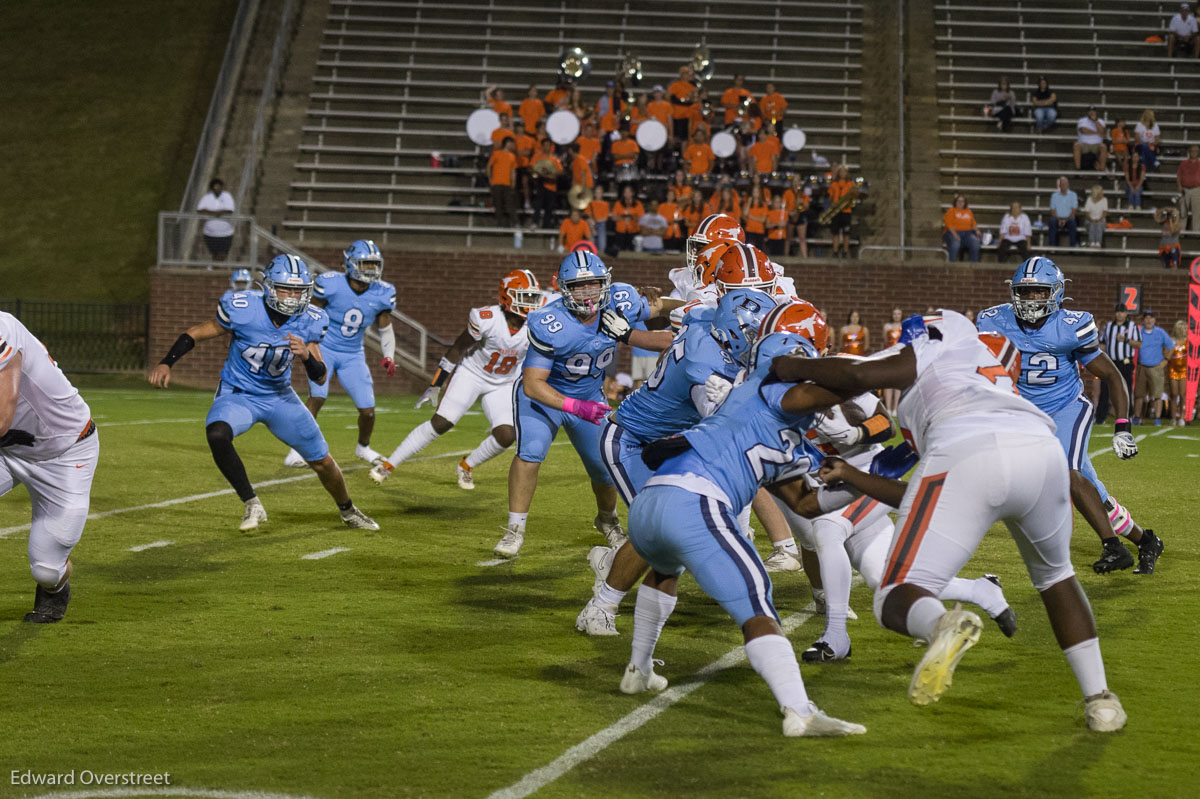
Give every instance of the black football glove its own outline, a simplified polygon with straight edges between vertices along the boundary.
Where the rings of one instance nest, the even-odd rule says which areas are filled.
[[[10,429],[2,436],[0,436],[0,448],[3,448],[16,445],[25,446],[33,446],[36,441],[35,437],[31,434],[25,431],[16,429]]]

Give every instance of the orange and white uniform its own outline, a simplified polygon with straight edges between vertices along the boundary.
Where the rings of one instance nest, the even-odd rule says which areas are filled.
[[[26,486],[32,503],[32,516],[28,546],[29,561],[34,580],[47,587],[54,586],[65,576],[69,554],[81,537],[90,504],[90,491],[99,455],[98,435],[88,406],[53,360],[44,346],[16,317],[0,311],[0,372],[20,368],[20,375],[15,412],[9,431],[23,431],[35,439],[28,445],[17,443],[0,448],[0,497],[19,484]]]
[[[846,354],[857,355],[865,355],[864,331],[861,327],[857,332],[842,331],[842,339],[841,352]]]
[[[1175,380],[1186,380],[1187,376],[1187,345],[1185,341],[1180,343],[1176,343],[1168,360],[1168,379]]]
[[[455,424],[479,398],[492,430],[499,425],[513,425],[512,386],[521,373],[521,367],[528,345],[528,336],[523,325],[513,331],[500,304],[472,309],[469,314],[467,330],[477,343],[464,355],[451,376],[437,410],[438,415]]]

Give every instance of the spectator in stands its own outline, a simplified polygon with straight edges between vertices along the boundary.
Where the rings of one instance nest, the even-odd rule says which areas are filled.
[[[706,215],[703,193],[699,190],[695,190],[688,195],[688,201],[684,206],[680,214],[684,222],[685,232],[685,238],[695,232]]]
[[[548,229],[555,229],[555,214],[558,204],[558,178],[564,171],[561,161],[553,152],[554,142],[548,138],[541,141],[541,152],[537,155],[532,170],[538,177],[538,197],[533,226],[539,225],[536,218],[540,213],[540,227]]]
[[[681,143],[689,140],[689,122],[693,108],[697,102],[697,87],[693,82],[691,65],[683,65],[679,71],[679,78],[668,86],[669,101],[672,106],[673,138]]]
[[[561,79],[556,83],[556,87],[547,93],[543,99],[545,112],[548,114],[554,111],[564,99],[569,98],[570,94],[573,90],[574,86],[572,82],[566,79]]]
[[[1055,92],[1049,87],[1047,79],[1039,76],[1037,88],[1032,97],[1033,109],[1035,121],[1035,129],[1037,133],[1044,133],[1053,126],[1058,116],[1057,97]]]
[[[987,110],[987,116],[997,120],[996,127],[1006,133],[1011,130],[1011,121],[1017,111],[1017,102],[1015,94],[1011,89],[1008,78],[1001,76],[997,88],[992,92]]]
[[[604,94],[600,97],[595,106],[596,116],[602,118],[609,113],[613,113],[619,115],[624,109],[624,102],[617,93],[616,87],[614,81],[606,81]]]
[[[1142,194],[1146,175],[1146,171],[1139,151],[1135,149],[1130,154],[1123,171],[1125,180],[1127,197],[1131,209],[1140,210],[1142,206]]]
[[[1164,268],[1178,268],[1181,263],[1181,257],[1180,234],[1183,229],[1178,210],[1172,206],[1155,209],[1155,222],[1160,225],[1161,233],[1159,248],[1159,256]]]
[[[668,188],[666,192],[666,199],[658,207],[658,212],[667,222],[667,229],[663,236],[663,249],[669,251],[677,251],[682,250],[684,237],[681,228],[681,212],[676,193],[673,188]]]
[[[583,219],[582,213],[578,208],[572,207],[568,217],[564,219],[560,225],[558,242],[559,252],[570,252],[578,242],[584,241],[594,242],[588,222]]]
[[[681,205],[686,203],[694,188],[688,183],[683,169],[677,169],[674,174],[668,189],[675,192],[678,201]]]
[[[1178,44],[1184,52],[1190,50],[1193,58],[1200,58],[1200,29],[1188,3],[1181,3],[1179,12],[1172,17],[1168,25],[1167,44],[1167,58],[1173,58]]]
[[[764,135],[758,137],[756,141],[747,149],[748,161],[747,167],[753,167],[753,171],[759,175],[772,173],[777,170],[778,160],[782,150],[781,142],[776,135],[774,126],[768,124],[764,131]]]
[[[203,239],[212,259],[219,262],[226,260],[230,249],[235,231],[233,224],[223,218],[234,213],[235,205],[233,196],[225,190],[223,181],[219,178],[215,178],[210,181],[209,190],[200,200],[197,206],[198,213],[208,217],[202,228]]]
[[[499,125],[496,129],[492,131],[491,136],[494,148],[499,148],[503,140],[507,138],[515,138],[515,132],[510,123],[511,118],[509,114],[499,113]]]
[[[625,251],[632,250],[634,246],[633,238],[639,231],[639,222],[645,213],[643,204],[636,199],[632,185],[626,185],[622,190],[621,198],[613,206],[612,214],[615,221],[615,236],[616,246],[619,251]]]
[[[807,245],[807,235],[810,218],[810,209],[813,190],[804,184],[804,179],[798,174],[792,174],[789,187],[783,192],[784,206],[788,212],[789,228],[788,242],[795,243],[795,247],[789,247],[789,254],[796,254],[797,249],[802,258],[808,258]]]
[[[1075,170],[1083,169],[1083,155],[1091,155],[1094,160],[1094,170],[1099,171],[1106,171],[1108,153],[1104,142],[1106,131],[1105,122],[1099,118],[1095,106],[1091,105],[1087,110],[1086,114],[1077,121],[1077,140],[1074,144],[1073,151]]]
[[[488,162],[488,175],[497,227],[516,227],[516,176],[517,168],[516,141],[514,137],[510,136],[503,139],[500,147],[493,150]]]
[[[1068,178],[1062,175],[1057,182],[1057,190],[1051,194],[1049,202],[1051,211],[1048,233],[1048,244],[1052,247],[1058,246],[1058,238],[1062,228],[1068,232],[1070,247],[1078,246],[1078,236],[1076,215],[1079,206],[1077,194],[1070,190]]]
[[[1142,162],[1149,173],[1156,169],[1159,150],[1159,143],[1161,131],[1156,121],[1154,110],[1149,109],[1144,110],[1138,123],[1135,127],[1136,148],[1141,156]]]
[[[706,175],[711,173],[715,156],[703,131],[697,130],[692,138],[692,142],[683,153],[683,160],[688,169],[688,173],[692,175]]]
[[[664,125],[668,130],[669,136],[672,128],[671,119],[671,105],[665,98],[665,91],[661,85],[654,85],[651,90],[651,96],[646,108],[649,117],[655,119]]]
[[[726,179],[706,204],[704,210],[705,216],[717,213],[725,214],[738,220],[742,219],[740,198],[730,182]]]
[[[1097,248],[1102,246],[1108,210],[1108,201],[1104,194],[1102,185],[1096,184],[1093,188],[1084,206],[1084,212],[1088,227],[1088,247]]]
[[[785,98],[777,92],[774,82],[766,82],[764,96],[760,99],[759,104],[763,118],[777,126],[783,120],[788,104]]]
[[[853,203],[848,203],[834,215],[830,223],[832,238],[832,257],[838,257],[839,245],[842,252],[842,257],[850,258],[849,245]],[[835,205],[854,189],[856,185],[849,179],[847,167],[839,165],[835,172],[835,178],[829,187],[828,194],[831,205]]]
[[[598,174],[598,168],[597,157],[601,150],[602,146],[600,139],[596,136],[596,126],[592,121],[583,123],[581,135],[575,140],[580,148],[580,153],[590,164],[594,174]]]
[[[765,250],[768,255],[775,258],[787,255],[786,251],[788,223],[788,213],[785,207],[783,195],[779,194],[772,197],[766,220],[766,245]]]
[[[1187,158],[1182,161],[1177,169],[1177,186],[1182,198],[1182,216],[1190,215],[1189,231],[1200,232],[1200,146],[1192,145],[1188,149]]]
[[[645,214],[640,217],[638,224],[642,238],[642,251],[653,253],[662,253],[664,245],[663,239],[667,232],[669,225],[668,221],[659,211],[659,203],[654,200],[650,200]]]
[[[533,156],[539,150],[536,139],[525,132],[525,125],[523,120],[519,118],[513,121],[513,128],[515,144],[515,152],[517,160],[517,187],[521,194],[524,209],[527,213],[532,211],[530,168]]]
[[[1019,257],[1023,261],[1029,257],[1029,241],[1032,231],[1031,223],[1028,215],[1023,212],[1019,202],[1012,202],[1009,211],[1002,219],[999,230],[1000,238],[997,249],[998,262],[1003,263],[1007,262],[1011,250],[1015,248]]]
[[[591,221],[593,240],[601,254],[607,253],[609,219],[611,212],[611,208],[607,198],[611,194],[602,186],[598,186],[595,192],[594,198],[588,206],[588,215]]]
[[[692,107],[689,118],[689,136],[694,137],[697,132],[702,133],[706,142],[711,139],[716,118],[716,113],[705,89],[700,89],[698,93],[698,100]]]
[[[1111,146],[1111,152],[1116,161],[1118,170],[1123,173],[1128,159],[1130,134],[1126,127],[1125,119],[1118,118],[1113,128],[1110,132]]]
[[[527,97],[519,104],[518,113],[526,130],[531,131],[535,130],[538,122],[546,115],[545,107],[538,95],[538,88],[534,85],[529,85],[527,92]]]
[[[1135,377],[1134,404],[1134,423],[1139,425],[1144,411],[1153,411],[1154,426],[1161,426],[1161,418],[1165,380],[1165,363],[1171,356],[1175,343],[1165,330],[1156,326],[1156,313],[1151,310],[1144,310],[1141,333],[1141,345],[1139,351],[1139,362]]]
[[[966,251],[970,262],[979,262],[980,258],[981,235],[977,223],[964,195],[960,194],[955,196],[953,205],[943,216],[944,233],[943,241],[947,249],[950,262],[957,262],[961,252]]]
[[[751,193],[744,207],[741,219],[747,242],[761,249],[765,249],[766,243],[766,231],[767,217],[770,210],[766,197],[766,191],[761,185],[757,185],[752,188]]]
[[[593,117],[593,110],[584,102],[582,91],[576,87],[571,93],[568,108],[582,121]]]
[[[490,86],[485,91],[485,99],[493,110],[499,115],[511,117],[513,112],[512,106],[504,100],[504,93],[502,88],[495,86]]]
[[[570,159],[571,181],[572,186],[581,185],[590,188],[594,188],[594,177],[589,163],[581,154],[580,142],[576,141],[569,146]]]
[[[637,163],[640,153],[640,148],[635,139],[630,133],[630,120],[621,120],[619,131],[619,137],[614,137],[611,147],[615,173],[620,180],[637,180]]]
[[[1120,373],[1132,398],[1134,389],[1133,382],[1135,367],[1135,356],[1141,345],[1140,328],[1134,321],[1128,318],[1128,311],[1123,303],[1118,302],[1115,307],[1114,318],[1103,326],[1100,336],[1100,346],[1113,362]],[[1097,423],[1103,424],[1108,417],[1109,403],[1110,398],[1106,382],[1101,380],[1101,390],[1095,418]]]
[[[724,110],[724,125],[728,126],[741,116],[743,116],[746,103],[753,101],[753,96],[744,86],[744,75],[736,73],[733,77],[733,84],[722,93],[720,103]]]

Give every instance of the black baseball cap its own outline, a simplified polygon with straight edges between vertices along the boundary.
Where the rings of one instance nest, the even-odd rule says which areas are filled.
[[[1143,317],[1148,316],[1157,317],[1156,313],[1152,310],[1147,309],[1143,311]]]

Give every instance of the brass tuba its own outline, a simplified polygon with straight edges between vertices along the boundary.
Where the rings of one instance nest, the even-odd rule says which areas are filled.
[[[714,73],[714,67],[711,57],[709,47],[705,44],[698,44],[694,49],[689,62],[694,75],[698,82],[697,85],[701,85],[711,79]]]
[[[585,78],[590,74],[591,66],[590,59],[587,53],[577,46],[563,52],[560,58],[560,76],[567,81],[574,82]]]
[[[853,180],[853,185],[837,202],[833,203],[818,216],[819,225],[828,225],[837,214],[848,209],[852,209],[868,195],[869,187],[864,178],[860,177]]]
[[[630,120],[635,99],[631,88],[639,85],[643,77],[641,60],[632,54],[626,54],[618,63],[616,70],[614,82],[621,91],[625,104],[625,111],[621,118],[626,121]]]

